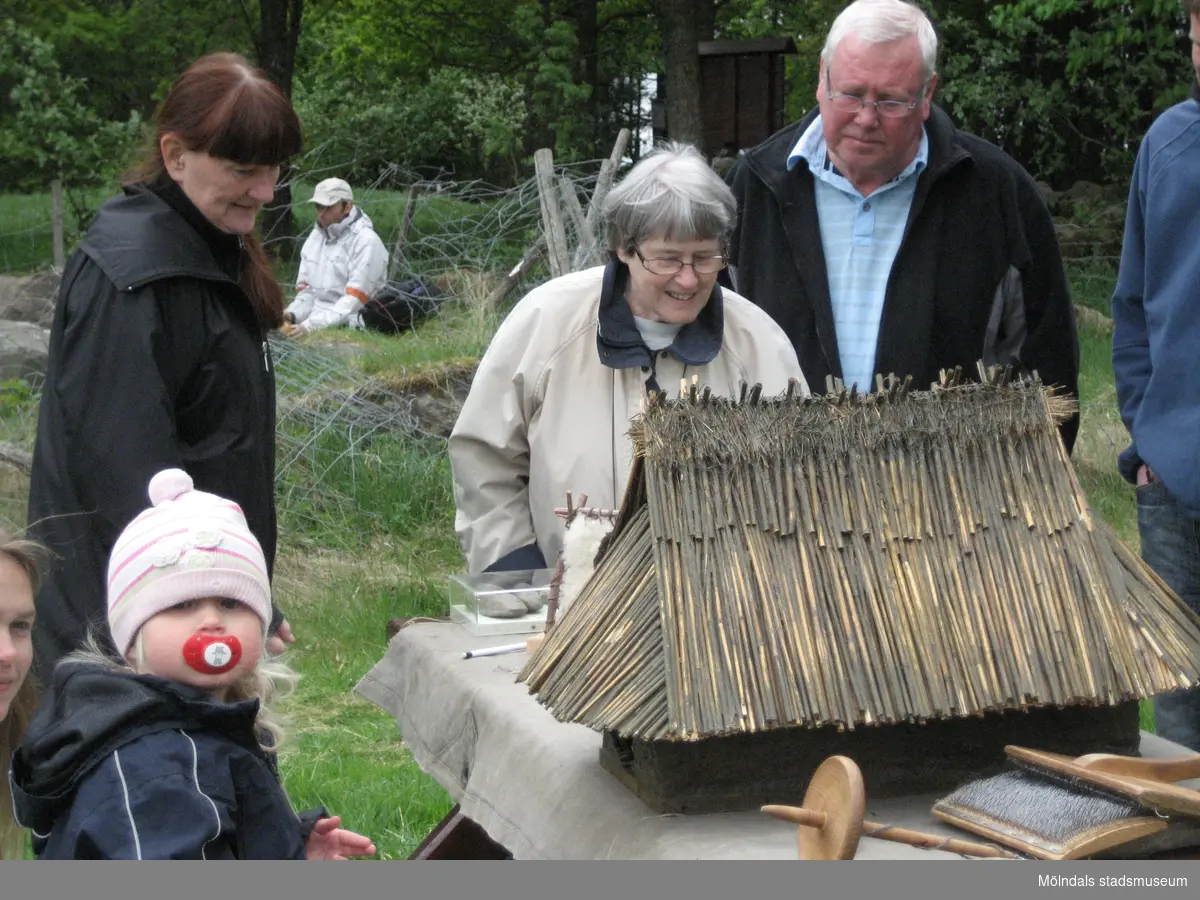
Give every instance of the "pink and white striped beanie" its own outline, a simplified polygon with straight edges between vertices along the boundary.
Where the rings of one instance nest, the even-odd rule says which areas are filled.
[[[124,657],[142,625],[154,615],[184,600],[219,597],[237,600],[249,606],[262,620],[264,638],[271,618],[270,586],[263,552],[237,503],[194,489],[192,478],[182,469],[166,469],[153,476],[148,491],[152,507],[138,515],[124,530],[113,547],[108,569],[108,618],[112,639]]]

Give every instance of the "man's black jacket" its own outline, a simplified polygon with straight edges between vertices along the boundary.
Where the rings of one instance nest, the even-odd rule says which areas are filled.
[[[1050,214],[1031,177],[1013,160],[987,141],[955,129],[947,115],[935,106],[926,125],[929,142],[928,165],[920,174],[901,245],[891,269],[880,326],[875,372],[913,377],[914,388],[926,388],[937,379],[939,370],[961,366],[967,375],[976,376],[976,361],[1017,365],[1078,397],[1079,352],[1073,307]],[[811,390],[823,392],[827,376],[842,377],[811,172],[803,162],[787,172],[785,158],[819,112],[815,110],[742,155],[728,178],[739,205],[739,221],[730,246],[733,288],[767,311],[791,338]],[[1078,415],[1062,426],[1062,435],[1069,452],[1078,429]]]

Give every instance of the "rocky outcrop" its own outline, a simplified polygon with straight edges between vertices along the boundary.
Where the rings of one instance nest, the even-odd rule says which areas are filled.
[[[0,275],[0,320],[30,323],[47,327],[51,324],[61,275],[51,269],[25,276],[12,276]]]
[[[406,372],[381,374],[358,388],[359,397],[402,412],[415,433],[445,439],[449,437],[468,392],[478,362],[472,359],[453,359],[437,363],[414,367]]]
[[[21,378],[31,381],[40,381],[46,372],[49,338],[49,329],[33,323],[18,321],[0,321],[0,381]]]
[[[350,384],[342,382],[326,386],[314,378],[312,386],[294,394],[286,390],[280,394],[279,420],[285,429],[289,422],[303,422],[307,428],[317,431],[335,429],[364,434],[380,431],[402,431],[417,437],[447,439],[465,401],[478,361],[468,358],[456,358],[375,374]],[[283,383],[293,378],[283,360],[277,360],[277,378]]]

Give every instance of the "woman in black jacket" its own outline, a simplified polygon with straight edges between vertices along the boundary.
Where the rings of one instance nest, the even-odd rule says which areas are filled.
[[[302,148],[299,118],[281,91],[240,56],[221,52],[197,60],[173,85],[157,114],[154,144],[119,195],[105,203],[67,265],[58,297],[35,445],[28,515],[30,535],[45,543],[57,556],[36,601],[35,666],[45,676],[63,655],[79,647],[89,629],[106,634],[104,572],[115,538],[144,505],[144,486],[155,472],[172,467],[187,470],[198,489],[228,497],[240,505],[272,569],[276,543],[274,492],[275,386],[266,333],[281,324],[283,298],[254,230],[257,213],[273,196],[281,164]],[[295,638],[277,607],[272,613],[270,650],[278,652]]]

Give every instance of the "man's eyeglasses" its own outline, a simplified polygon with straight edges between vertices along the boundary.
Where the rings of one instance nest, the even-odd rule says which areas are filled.
[[[899,118],[909,115],[924,96],[928,83],[923,84],[915,98],[910,102],[891,100],[869,101],[855,95],[843,93],[834,93],[831,87],[830,72],[827,66],[826,75],[827,97],[834,109],[840,112],[856,114],[867,106],[874,106],[880,117]]]
[[[717,273],[726,267],[727,263],[726,257],[719,255],[694,257],[690,263],[674,258],[646,258],[635,247],[634,252],[646,270],[656,275],[673,275],[681,271],[685,265],[690,265],[696,275],[705,275]]]

